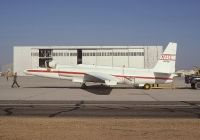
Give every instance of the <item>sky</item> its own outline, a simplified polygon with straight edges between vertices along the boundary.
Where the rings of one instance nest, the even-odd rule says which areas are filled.
[[[160,45],[164,47],[170,42],[176,42],[178,45],[176,69],[191,69],[195,65],[200,66],[199,56],[200,50],[200,0],[0,0],[0,67],[5,64],[9,64],[13,62],[13,46],[24,45],[22,46],[30,45],[96,45]]]

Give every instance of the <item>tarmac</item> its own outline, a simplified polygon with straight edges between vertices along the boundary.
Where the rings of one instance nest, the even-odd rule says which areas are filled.
[[[3,101],[44,101],[200,101],[200,90],[195,90],[190,88],[190,85],[186,85],[183,78],[175,78],[174,85],[162,88],[152,89],[148,90],[140,89],[136,89],[129,85],[120,85],[113,87],[109,88],[100,86],[100,84],[94,84],[88,83],[88,89],[81,89],[80,87],[81,85],[77,83],[73,83],[70,81],[55,79],[41,78],[39,77],[27,76],[25,77],[18,77],[18,82],[21,88],[11,88],[12,82],[12,77],[7,81],[4,77],[0,77],[0,100]]]
[[[29,76],[27,77],[18,77],[18,83],[20,84],[20,88],[11,88],[12,83],[12,79],[7,80],[1,76],[0,81],[0,116],[34,116],[57,117],[106,117],[137,117],[146,118],[144,117],[153,118],[200,118],[200,91],[198,90],[191,89],[189,85],[185,85],[183,78],[176,78],[173,85],[166,86],[148,90],[140,89],[136,89],[128,85],[119,85],[111,88],[99,86],[99,84],[93,84],[89,83],[87,89],[81,89],[79,84],[70,82],[70,81],[42,78]]]

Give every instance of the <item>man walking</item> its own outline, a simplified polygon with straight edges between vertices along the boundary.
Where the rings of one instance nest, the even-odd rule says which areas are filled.
[[[17,73],[16,71],[13,77],[13,81],[12,88],[14,88],[15,83],[19,89],[19,87],[20,87],[17,82]]]

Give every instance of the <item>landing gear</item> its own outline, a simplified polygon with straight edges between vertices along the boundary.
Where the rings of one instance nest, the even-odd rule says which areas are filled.
[[[150,84],[146,83],[144,86],[145,91],[146,90],[149,90],[151,88]]]
[[[81,88],[82,89],[86,89],[87,87],[85,83],[82,83]]]

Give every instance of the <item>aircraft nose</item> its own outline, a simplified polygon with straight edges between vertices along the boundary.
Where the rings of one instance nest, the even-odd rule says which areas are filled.
[[[23,71],[25,72],[24,73],[28,75],[30,75],[31,74],[28,69]]]

